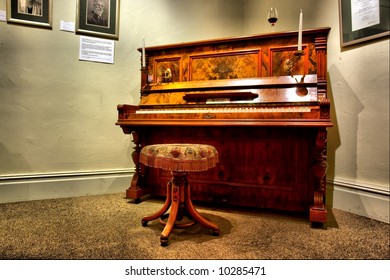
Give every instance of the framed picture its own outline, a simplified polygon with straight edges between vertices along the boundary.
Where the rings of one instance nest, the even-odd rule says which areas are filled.
[[[77,0],[76,28],[76,34],[80,34],[84,35],[100,37],[111,39],[119,39],[119,4],[120,6],[119,0]]]
[[[383,37],[390,36],[389,27],[389,16],[390,8],[389,4],[390,0],[339,0],[340,33],[341,46],[344,47],[363,42]]]
[[[7,22],[21,24],[30,25],[47,28],[52,28],[52,0],[7,0]]]

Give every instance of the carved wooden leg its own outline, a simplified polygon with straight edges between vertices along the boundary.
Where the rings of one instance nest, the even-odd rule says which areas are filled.
[[[142,188],[141,187],[143,184],[143,176],[141,170],[141,165],[139,161],[140,151],[141,151],[141,147],[138,135],[136,132],[132,132],[133,137],[133,141],[135,145],[134,150],[132,154],[132,159],[135,165],[135,173],[133,176],[130,186],[126,191],[126,198],[130,198],[135,200],[136,204],[140,202],[140,198],[146,194]]]
[[[134,202],[138,204],[141,200],[141,198],[143,195],[143,190],[139,187],[141,180],[140,175],[136,173],[137,174],[134,174],[129,188],[126,191],[126,198],[134,199]]]
[[[312,206],[310,209],[310,216],[309,218],[311,222],[315,222],[324,223],[327,221],[327,212],[325,200],[326,192],[326,182],[325,177],[327,170],[328,165],[326,161],[326,129],[318,130],[318,133],[316,141],[315,162],[312,170],[315,178],[314,193],[314,201]]]
[[[180,198],[180,186],[174,183],[172,185],[172,192],[171,207],[168,219],[166,224],[161,234],[160,241],[162,246],[166,246],[168,244],[168,240],[169,236],[171,233],[176,221],[179,210]]]
[[[171,195],[172,183],[170,180],[167,184],[167,196],[164,204],[160,210],[154,214],[147,216],[144,217],[141,222],[143,226],[146,226],[148,222],[159,218],[164,214],[166,213],[166,212],[169,208],[171,204]]]
[[[175,228],[185,228],[193,225],[197,222],[206,228],[212,230],[214,235],[219,235],[220,231],[217,225],[200,215],[194,207],[191,200],[190,193],[190,188],[187,179],[187,174],[184,172],[172,172],[172,180],[167,185],[167,197],[164,204],[160,210],[154,214],[143,218],[141,222],[143,226],[146,226],[148,222],[159,218],[161,220],[168,216],[167,222],[160,221],[165,225],[160,237],[161,246],[166,246],[168,243],[168,239],[174,227]],[[177,222],[182,220],[183,216],[188,216],[191,218],[190,222],[185,221],[181,223]],[[165,213],[170,207],[170,213],[166,214]]]
[[[205,218],[200,215],[193,205],[190,196],[190,187],[187,183],[186,190],[186,196],[185,201],[186,199],[186,209],[191,217],[195,220],[201,225],[206,228],[212,230],[214,236],[215,235],[219,235],[220,231],[219,227],[216,224]]]

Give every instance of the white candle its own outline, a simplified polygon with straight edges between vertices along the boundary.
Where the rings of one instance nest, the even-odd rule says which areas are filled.
[[[146,66],[146,62],[145,47],[145,39],[143,36],[142,41],[142,67],[145,67]]]
[[[303,23],[303,17],[302,8],[300,11],[299,21],[299,25],[298,40],[298,51],[301,51],[302,49],[302,33],[303,25],[302,27]]]

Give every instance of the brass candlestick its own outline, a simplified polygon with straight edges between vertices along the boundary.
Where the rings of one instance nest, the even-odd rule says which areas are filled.
[[[298,81],[293,75],[293,69],[296,62],[300,60],[303,55],[304,57],[305,53],[301,50],[299,50],[295,52],[293,57],[291,59],[287,59],[285,63],[284,68],[286,74],[289,75],[295,79],[298,85],[296,89],[296,93],[297,95],[302,97],[307,95],[308,93],[307,87],[303,86],[305,75],[302,76],[301,81]]]
[[[297,61],[301,59],[301,57],[305,55],[304,51],[300,50],[299,50],[295,52],[293,57],[291,59],[287,59],[285,62],[284,69],[286,74],[291,76],[293,77],[292,73],[293,71],[294,66]]]

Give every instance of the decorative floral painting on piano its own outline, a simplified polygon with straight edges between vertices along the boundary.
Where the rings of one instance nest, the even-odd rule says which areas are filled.
[[[260,72],[259,67],[260,56],[259,58],[260,50],[253,50],[255,51],[221,53],[206,55],[191,56],[189,64],[190,80],[193,81],[209,80],[232,79],[259,77]]]

